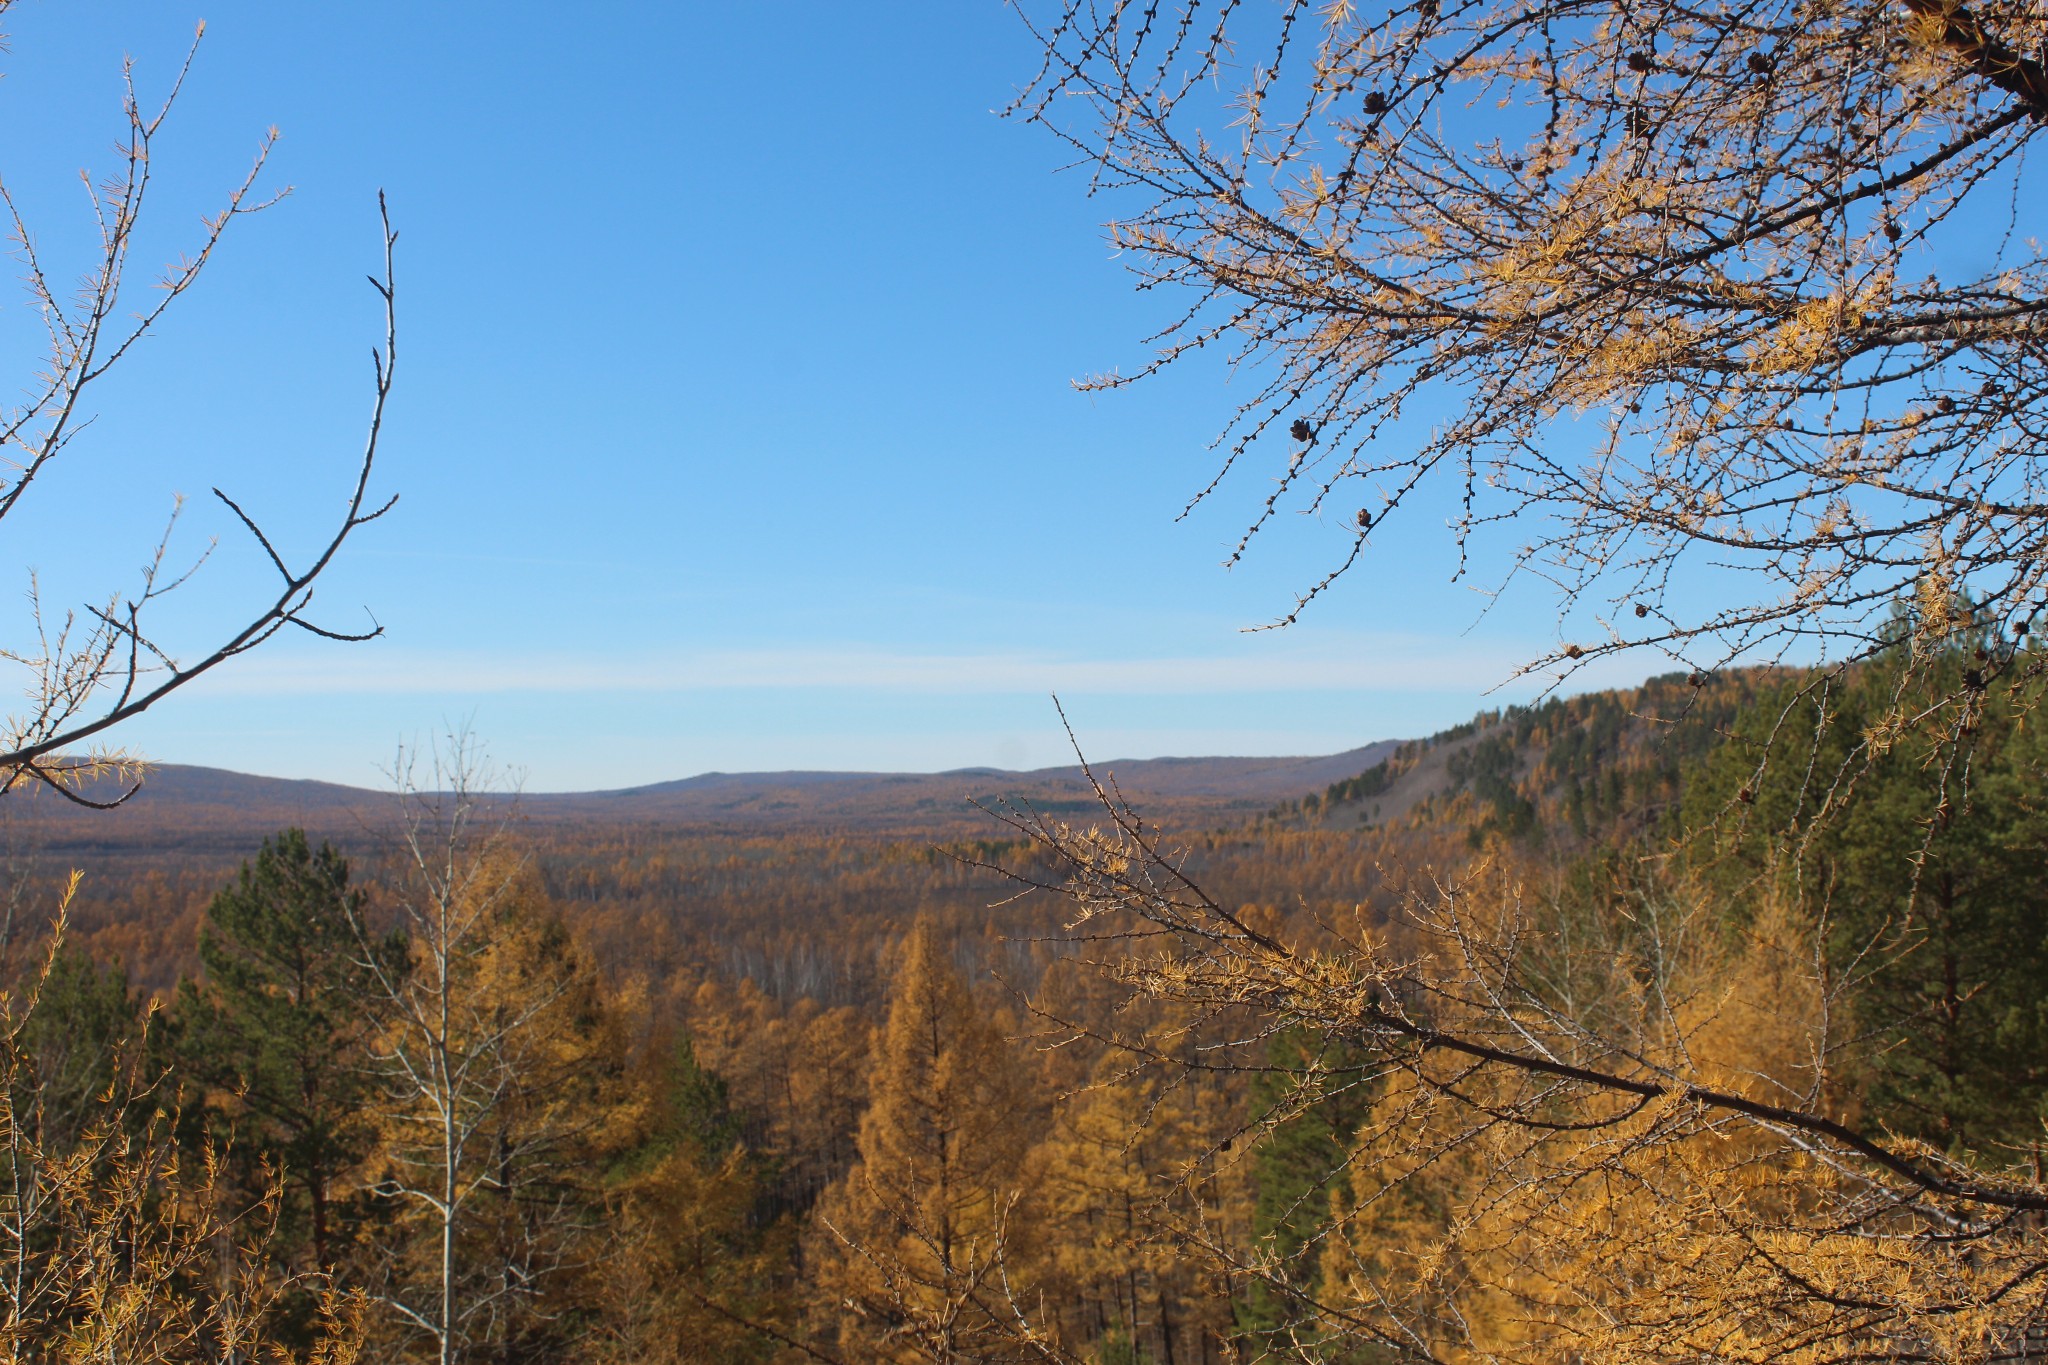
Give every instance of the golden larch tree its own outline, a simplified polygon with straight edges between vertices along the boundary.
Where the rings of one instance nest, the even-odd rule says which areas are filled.
[[[1357,564],[1390,522],[1449,519],[1452,577],[1541,581],[1561,599],[1556,644],[1528,667],[1569,672],[1602,653],[1645,648],[1697,667],[1788,649],[1857,658],[1888,644],[1894,602],[1926,603],[1914,629],[1939,637],[1947,601],[1962,587],[2003,631],[1982,675],[2041,672],[2011,645],[2048,601],[2047,259],[2032,232],[2045,187],[2029,153],[2048,127],[2048,14],[2036,0],[1709,0],[1397,0],[1376,6],[1306,0],[1024,0],[1045,60],[1013,110],[1066,140],[1113,212],[1112,236],[1146,289],[1179,295],[1145,364],[1091,382],[1116,388],[1188,358],[1227,352],[1251,387],[1222,436],[1223,468],[1193,495],[1201,502],[1247,465],[1267,469],[1232,559],[1293,512],[1324,522],[1327,571],[1280,616],[1285,622]]]
[[[1010,1358],[1015,1345],[1004,1329],[1014,1322],[1023,1159],[1035,1124],[1035,1106],[1025,1072],[999,1027],[975,998],[928,920],[913,929],[892,985],[889,1011],[875,1048],[869,1104],[857,1138],[858,1162],[820,1201],[819,1278],[846,1348],[870,1358],[948,1364]]]

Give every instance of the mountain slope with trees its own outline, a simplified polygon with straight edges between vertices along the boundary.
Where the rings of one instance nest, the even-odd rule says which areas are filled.
[[[1954,1286],[1884,1282],[1847,1217],[1867,1176],[1814,1179],[1780,1166],[1772,1144],[1853,1114],[1935,1199],[2022,1199],[2048,1086],[2036,1072],[2043,861],[2048,765],[2026,711],[1987,702],[1960,758],[1924,739],[1848,764],[1916,694],[1879,658],[1815,701],[1809,678],[1773,671],[1681,678],[1490,713],[1233,827],[1176,834],[1109,801],[1087,822],[1020,805],[978,841],[718,836],[694,830],[550,844],[484,797],[455,825],[425,823],[359,868],[306,833],[278,833],[202,904],[157,1024],[131,979],[161,968],[102,956],[112,930],[76,936],[45,988],[41,1100],[67,1133],[89,1131],[110,1074],[132,1075],[125,1110],[169,1152],[224,1152],[209,1200],[274,1220],[249,1268],[274,1340],[316,1343],[340,1305],[389,1359],[832,1360],[1347,1360],[1386,1348],[1379,1311],[1476,1358],[1546,1350],[1689,1351],[1736,1319],[1792,1330],[1832,1312],[1743,1258],[1748,1200],[1815,1211],[1772,1226],[1802,1258],[1894,1313],[1993,1291],[2028,1252],[2024,1230],[1981,1229],[1943,1267]],[[1623,1315],[1615,1271],[1684,1302],[1704,1267],[1717,1277],[1711,1298],[1661,1322]],[[1862,791],[1834,820],[1811,819],[1837,771]],[[1208,935],[1206,958],[1160,957],[1159,932]],[[1739,1125],[1759,1105],[1787,1117],[1759,1134]],[[1532,1038],[1553,1070],[1518,1068]],[[1924,775],[1947,752],[1948,794]]]

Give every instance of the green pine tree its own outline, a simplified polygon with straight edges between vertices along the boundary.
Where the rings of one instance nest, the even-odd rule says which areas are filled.
[[[1256,1193],[1252,1231],[1273,1253],[1286,1286],[1256,1281],[1240,1314],[1240,1326],[1255,1334],[1270,1334],[1294,1325],[1301,1314],[1295,1295],[1316,1293],[1321,1259],[1319,1236],[1331,1220],[1331,1186],[1341,1182],[1345,1162],[1370,1103],[1370,1090],[1363,1080],[1358,1057],[1342,1043],[1299,1027],[1275,1033],[1268,1043],[1267,1067],[1254,1078],[1250,1098],[1256,1114],[1282,1115],[1266,1133],[1253,1153]]]
[[[343,1265],[361,1241],[374,1208],[351,1176],[376,1139],[365,1113],[371,1085],[362,1065],[376,1022],[367,1009],[369,967],[348,921],[362,895],[350,887],[347,861],[328,844],[312,849],[303,831],[293,827],[270,841],[210,903],[200,945],[204,983],[181,983],[175,1045],[183,1077],[206,1092],[208,1109],[231,1131],[230,1156],[245,1190],[281,1178],[284,1196],[275,1250],[291,1270],[331,1273]],[[403,944],[395,941],[379,946],[395,963],[403,960]]]
[[[688,1143],[700,1160],[711,1164],[721,1160],[740,1145],[743,1125],[740,1116],[734,1111],[726,1079],[702,1066],[697,1057],[693,1040],[684,1034],[677,1041],[667,1067],[661,1105],[657,1109],[656,1138],[669,1148]]]
[[[1981,688],[1978,719],[1962,732],[1930,735],[1905,724],[1936,693],[1975,683],[1999,643],[1965,630],[1923,676],[1907,676],[1902,658],[1882,657],[1778,721],[1788,698],[1755,707],[1737,740],[1715,756],[1689,790],[1688,825],[1717,834],[1694,850],[1738,914],[1762,894],[1795,898],[1813,914],[1826,914],[1832,967],[1851,987],[1856,1020],[1869,1041],[1855,1083],[1882,1120],[1897,1131],[2001,1161],[2037,1145],[2048,1100],[2048,738],[2001,685]]]
[[[154,1041],[145,1000],[131,990],[125,968],[118,962],[102,966],[84,951],[67,944],[57,950],[21,1038],[25,1066],[17,1080],[16,1112],[40,1144],[53,1151],[68,1148],[95,1122],[125,1109],[148,1089],[161,1065],[149,1055]],[[148,1103],[133,1107],[135,1115],[147,1114]]]

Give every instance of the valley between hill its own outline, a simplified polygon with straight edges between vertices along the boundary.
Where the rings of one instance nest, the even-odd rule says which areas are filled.
[[[937,774],[799,772],[707,775],[618,791],[506,796],[499,804],[565,915],[613,973],[642,981],[654,1016],[669,1017],[706,980],[744,980],[775,997],[871,1007],[880,998],[885,951],[919,914],[943,924],[965,960],[1002,969],[1019,986],[1035,981],[1048,949],[1033,944],[1058,922],[1059,908],[1024,898],[987,864],[1028,866],[1028,853],[1001,820],[1004,809],[1030,809],[1086,825],[1103,813],[1078,765],[1022,772],[977,768]],[[1675,800],[1681,763],[1707,748],[1773,674],[1741,671],[1693,685],[1681,677],[1491,713],[1430,738],[1378,742],[1330,756],[1168,758],[1092,764],[1096,777],[1182,845],[1187,865],[1227,902],[1317,913],[1391,907],[1411,878],[1460,863],[1487,838],[1536,845],[1559,855],[1653,825]],[[138,986],[161,993],[197,970],[196,933],[207,901],[266,837],[293,825],[337,846],[372,880],[399,811],[391,792],[163,764],[117,809],[87,810],[44,794],[7,803],[5,835],[22,915],[44,915],[70,868],[86,873],[73,917],[76,939],[100,958],[120,958]],[[104,786],[84,794],[104,801],[121,793]]]

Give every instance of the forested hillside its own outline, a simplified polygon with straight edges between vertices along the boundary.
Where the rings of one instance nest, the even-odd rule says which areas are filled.
[[[1100,810],[1077,768],[1031,773],[722,775],[618,793],[520,796],[503,802],[553,899],[608,966],[647,974],[659,999],[701,974],[747,980],[775,997],[876,1007],[884,978],[875,949],[925,914],[1028,985],[1039,969],[1029,952],[1005,941],[1048,929],[1043,905],[992,906],[1005,886],[980,863],[1013,864],[1027,849],[992,813],[1010,808],[1084,820]],[[1683,766],[1717,741],[1773,675],[1744,669],[1696,682],[1680,674],[1629,691],[1592,693],[1489,713],[1429,739],[1381,743],[1326,758],[1165,760],[1104,764],[1100,776],[1184,843],[1189,868],[1226,900],[1334,912],[1362,904],[1388,911],[1407,873],[1456,863],[1493,836],[1555,855],[1656,825],[1673,811]],[[160,992],[195,970],[199,920],[207,901],[264,836],[301,826],[369,869],[389,858],[390,793],[175,768],[147,777],[131,802],[112,812],[83,811],[51,800],[8,812],[15,862],[46,898],[71,866],[87,872],[73,906],[73,940],[127,964],[136,984]]]
[[[917,839],[890,822],[848,831],[520,818],[480,795],[439,856],[372,828],[275,832],[229,876],[124,852],[118,877],[80,892],[21,1057],[48,1134],[74,1136],[113,1120],[176,1153],[210,1141],[225,1163],[192,1195],[222,1209],[259,1205],[246,1272],[278,1287],[259,1310],[304,1344],[355,1321],[393,1359],[429,1357],[444,1330],[489,1359],[861,1360],[939,1331],[961,1357],[1010,1351],[1020,1331],[1085,1360],[1247,1360],[1317,1318],[1316,1296],[1368,1237],[1434,1237],[1377,1226],[1347,1187],[1391,1083],[1298,1023],[1249,1027],[1241,1004],[1179,1002],[1144,984],[1145,938],[1076,924],[1073,898],[1028,890],[1071,873],[1070,841],[1117,828],[1120,806],[1067,799],[993,802],[974,838],[951,816]],[[1202,828],[1147,823],[1176,877],[1259,935],[1305,948],[1426,942],[1442,889],[1512,874],[1537,898],[1531,950],[1566,931],[1604,936],[1687,887],[1709,888],[1724,924],[1764,914],[1812,767],[1760,756],[1814,751],[1814,696],[1793,673],[1684,677],[1484,714],[1301,796]],[[1836,1066],[1902,1129],[1987,1151],[2024,1138],[2048,1094],[2030,1017],[2039,932],[2031,873],[2048,833],[2034,812],[2044,762],[2021,715],[1988,711],[1980,723],[1971,798],[1947,817],[1904,751],[1862,780],[1890,792],[1886,815],[1820,833],[1832,886],[1857,885],[1830,939],[1865,1036]],[[1866,732],[1892,695],[1875,667],[1828,694],[1830,745]],[[10,962],[34,974],[48,888],[18,901]],[[1932,829],[1919,864],[1884,830]],[[438,1132],[475,1155],[437,1156]],[[277,1180],[274,1229],[259,1203]]]

